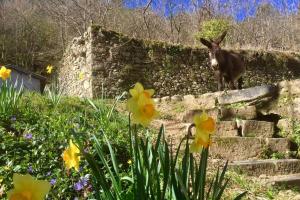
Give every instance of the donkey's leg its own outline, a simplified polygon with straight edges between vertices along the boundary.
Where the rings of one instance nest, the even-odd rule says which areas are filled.
[[[243,82],[243,78],[241,76],[238,80],[238,89],[242,89]]]
[[[234,82],[234,79],[231,78],[229,82],[229,88],[232,90],[237,89]]]
[[[224,88],[223,76],[221,72],[219,71],[215,71],[215,76],[218,82],[218,91],[222,91]]]

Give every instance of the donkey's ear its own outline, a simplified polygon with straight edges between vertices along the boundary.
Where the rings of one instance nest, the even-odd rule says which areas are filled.
[[[212,46],[211,42],[210,42],[203,38],[200,38],[200,42],[204,45],[209,48],[213,47]]]
[[[225,37],[227,33],[227,31],[224,31],[215,41],[215,43],[220,44],[223,40]]]

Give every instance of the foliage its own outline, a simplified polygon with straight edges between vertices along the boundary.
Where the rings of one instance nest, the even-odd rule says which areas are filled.
[[[292,123],[293,130],[292,131],[291,139],[297,146],[298,147],[297,152],[298,156],[300,156],[300,125],[299,121],[295,120],[294,121],[292,120],[289,122]]]
[[[12,186],[12,181],[13,173],[29,173],[38,179],[50,181],[53,183],[48,199],[70,199],[86,197],[91,195],[91,189],[87,186],[81,189],[74,186],[84,177],[91,173],[86,166],[86,163],[82,162],[78,173],[73,170],[67,171],[64,169],[63,162],[61,155],[63,151],[68,144],[70,137],[70,130],[75,128],[78,131],[84,132],[88,138],[91,134],[96,135],[101,142],[102,136],[98,134],[100,130],[110,133],[107,137],[114,140],[113,146],[120,157],[126,159],[129,153],[126,149],[127,140],[124,136],[127,129],[127,120],[121,115],[114,110],[112,111],[110,106],[105,105],[105,101],[92,101],[102,112],[95,111],[88,101],[77,98],[66,97],[62,97],[60,102],[55,109],[49,104],[47,97],[34,93],[24,93],[19,102],[19,110],[14,119],[11,119],[9,124],[0,125],[0,188],[5,186],[4,195]],[[109,119],[105,116],[111,112]],[[0,194],[0,199],[3,198],[2,194]]]
[[[58,84],[52,84],[47,88],[46,89],[46,94],[48,98],[51,105],[51,106],[55,107],[60,103],[62,96],[63,92],[62,88],[60,88]]]
[[[12,117],[17,113],[18,109],[19,102],[21,97],[22,97],[23,91],[23,84],[22,82],[19,86],[17,80],[13,85],[7,81],[3,81],[1,86],[0,89],[0,120],[5,121],[6,121]]]
[[[103,146],[96,137],[92,137],[93,147],[94,151],[90,152],[84,151],[84,141],[81,137],[82,133],[74,133],[75,137],[80,148],[92,171],[94,179],[95,199],[102,199],[120,200],[125,199],[151,199],[155,200],[174,199],[221,199],[223,193],[228,183],[229,179],[225,179],[225,174],[227,167],[227,163],[221,172],[218,170],[214,180],[209,185],[208,191],[206,189],[206,174],[208,154],[208,148],[202,151],[201,156],[200,163],[196,164],[196,160],[190,152],[189,147],[189,141],[188,137],[182,139],[177,150],[174,155],[164,137],[164,127],[162,126],[155,142],[153,142],[147,134],[145,138],[138,136],[138,131],[137,126],[133,126],[133,129],[129,123],[130,151],[132,156],[131,167],[129,175],[125,175],[120,172],[118,161],[115,153],[109,141],[106,136],[105,132],[102,131],[111,156],[106,157],[103,150]],[[183,158],[180,160],[180,148],[184,140],[186,145]],[[242,193],[235,198],[240,199],[246,194]]]
[[[224,19],[212,19],[210,20],[205,21],[201,24],[201,28],[200,32],[196,33],[195,37],[199,40],[201,38],[210,39],[214,39],[221,35],[223,32],[229,30],[230,26],[230,22]]]

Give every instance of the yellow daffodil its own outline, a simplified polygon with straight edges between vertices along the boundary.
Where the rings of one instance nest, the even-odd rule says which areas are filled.
[[[80,80],[83,80],[84,78],[84,72],[80,72],[78,76],[79,81]]]
[[[14,189],[10,190],[7,195],[8,195],[8,200],[43,200],[48,192],[50,191],[51,185],[46,181],[40,180],[36,180],[30,175],[29,174],[25,175],[17,174],[15,173],[13,176]]]
[[[4,66],[2,66],[0,70],[0,78],[4,81],[10,77],[11,71],[12,70],[8,69]]]
[[[48,65],[46,68],[46,72],[49,74],[51,74],[53,70],[53,66],[52,65]]]
[[[154,93],[154,89],[144,90],[144,89],[141,83],[136,83],[134,88],[129,91],[132,97],[127,101],[127,110],[132,113],[132,122],[135,124],[140,124],[144,126],[147,126],[158,114],[155,108],[154,102],[152,98],[151,97]]]
[[[78,155],[80,152],[80,151],[76,145],[70,139],[69,145],[70,145],[63,153],[63,159],[66,165],[66,168],[69,169],[73,167],[74,167],[77,172],[79,170],[79,166],[80,156]]]
[[[195,138],[190,148],[191,148],[191,152],[197,152],[201,151],[202,147],[207,148],[210,146],[211,142],[210,135],[213,134],[216,128],[215,122],[213,118],[209,117],[204,111],[201,115],[195,115],[194,118],[194,122],[196,129]]]

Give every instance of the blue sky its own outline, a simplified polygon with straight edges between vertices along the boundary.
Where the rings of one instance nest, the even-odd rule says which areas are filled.
[[[227,9],[226,6],[229,0],[213,0],[219,3],[220,7],[219,12],[227,13],[233,16],[236,20],[240,21],[244,20],[247,16],[251,16],[255,15],[257,8],[263,3],[269,3],[280,12],[293,13],[297,12],[298,5],[300,4],[300,0],[238,0],[230,1],[236,3],[243,2],[244,7],[241,7],[236,9]],[[158,10],[163,11],[164,15],[167,16],[173,11],[173,13],[184,10],[190,12],[195,8],[192,5],[192,0],[153,0],[151,7],[154,10]],[[131,8],[144,7],[149,0],[124,0],[124,4],[127,8]],[[203,0],[193,0],[196,1],[198,6],[201,7]],[[252,5],[248,8],[246,8],[246,5]],[[234,14],[230,11],[235,10]]]

